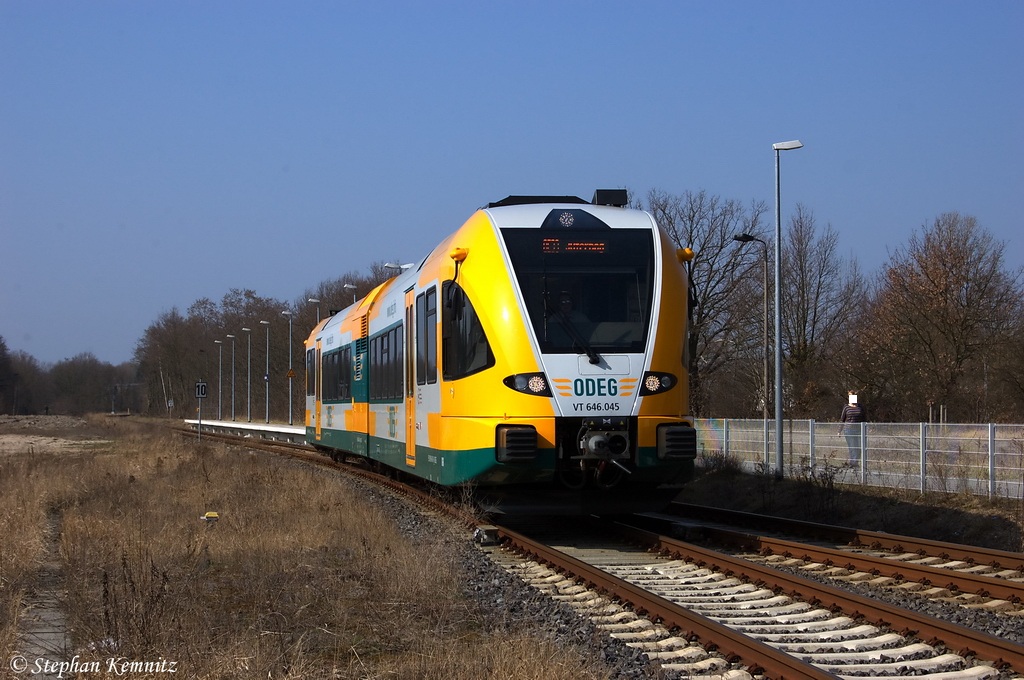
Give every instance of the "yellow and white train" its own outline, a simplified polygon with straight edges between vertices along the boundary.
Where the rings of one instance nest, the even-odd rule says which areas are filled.
[[[625,190],[599,190],[590,204],[576,197],[510,197],[482,208],[419,263],[375,288],[363,299],[319,323],[306,340],[306,425],[308,442],[332,455],[356,455],[444,486],[552,485],[575,489],[650,486],[687,479],[693,472],[697,440],[688,408],[687,348],[688,280],[684,265],[693,251],[675,249],[647,212],[625,208]]]

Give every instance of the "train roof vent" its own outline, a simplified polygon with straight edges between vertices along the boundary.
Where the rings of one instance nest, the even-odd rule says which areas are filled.
[[[566,204],[588,204],[588,202],[576,196],[510,195],[505,198],[495,202],[488,203],[486,207],[489,208],[522,205],[559,203]],[[597,189],[590,204],[617,207],[625,207],[628,203],[628,193],[626,189]]]
[[[587,202],[580,198],[575,196],[523,196],[511,195],[498,201],[489,203],[487,208],[521,205],[554,203],[587,204]]]
[[[628,194],[626,189],[599,189],[595,191],[591,204],[618,207],[625,207],[628,203]]]

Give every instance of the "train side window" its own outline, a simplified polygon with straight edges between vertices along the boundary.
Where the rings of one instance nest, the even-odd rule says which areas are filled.
[[[393,400],[401,398],[403,390],[403,350],[402,343],[403,335],[401,325],[389,329],[370,339],[370,399],[377,401]]]
[[[342,353],[336,350],[335,352],[323,354],[321,358],[322,386],[322,397],[323,401],[334,401],[341,398],[341,377],[340,373],[342,369],[341,364]]]
[[[316,374],[315,349],[309,349],[306,353],[306,392],[307,396],[315,396]]]
[[[426,316],[426,293],[421,293],[416,297],[415,308],[416,340],[416,381],[418,385],[426,385],[426,335],[427,331]]]
[[[436,384],[437,380],[437,293],[436,288],[432,288],[426,292],[426,318],[425,325],[426,331],[425,348],[427,384]]]
[[[454,281],[446,281],[443,292],[444,304],[442,312],[442,351],[444,359],[442,370],[445,380],[454,380],[471,375],[494,365],[495,359],[478,314],[462,287]]]
[[[322,397],[325,401],[333,399],[331,375],[331,363],[333,358],[332,354],[325,353],[321,355],[321,363],[320,370],[321,380],[323,384],[323,392]]]
[[[369,396],[370,400],[375,400],[379,398],[380,390],[379,386],[381,381],[379,368],[381,356],[380,349],[381,341],[380,337],[372,337],[369,342],[368,364],[369,374]]]
[[[345,347],[340,354],[338,382],[338,399],[346,400],[351,398],[352,359],[352,351],[350,347]]]
[[[330,400],[338,400],[340,391],[340,352],[335,352],[331,354],[330,371],[324,375],[323,381],[330,393]]]
[[[431,288],[417,296],[416,303],[416,372],[418,385],[433,384],[437,383],[436,338],[437,308],[436,288]]]
[[[392,399],[401,398],[403,394],[404,364],[404,350],[402,326],[399,325],[389,331],[391,353],[389,359],[387,378],[386,396]]]

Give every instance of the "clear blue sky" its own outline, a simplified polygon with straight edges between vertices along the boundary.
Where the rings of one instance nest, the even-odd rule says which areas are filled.
[[[48,364],[86,351],[111,364],[128,361],[141,334],[161,313],[239,288],[294,301],[306,288],[385,259],[417,260],[484,203],[514,193],[575,194],[588,199],[595,188],[627,187],[641,197],[652,187],[673,193],[702,189],[729,199],[774,201],[774,142],[801,139],[806,146],[781,158],[784,220],[798,201],[840,234],[842,252],[871,276],[916,230],[947,210],[970,214],[1007,245],[1007,265],[1024,266],[1020,233],[1024,184],[1024,1],[782,2],[345,2],[0,0],[0,337]]]

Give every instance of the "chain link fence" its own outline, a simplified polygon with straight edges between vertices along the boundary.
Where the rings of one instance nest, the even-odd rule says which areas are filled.
[[[791,477],[830,468],[835,470],[836,482],[934,492],[957,493],[1020,499],[1024,493],[1024,425],[992,424],[860,423],[858,432],[843,435],[841,423],[809,420],[785,420],[783,424],[782,472]],[[748,472],[776,471],[775,420],[747,419],[699,419],[695,422],[698,436],[698,461],[711,459],[717,456],[735,460]]]

